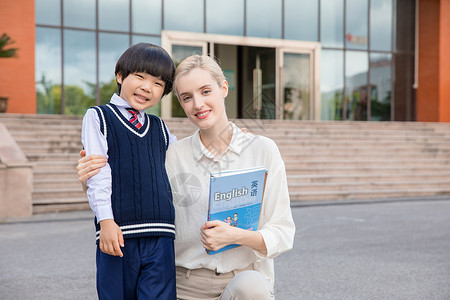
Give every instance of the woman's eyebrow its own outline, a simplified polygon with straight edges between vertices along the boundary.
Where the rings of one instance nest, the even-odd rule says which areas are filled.
[[[202,89],[211,87],[211,85],[209,84],[205,84],[207,85],[204,85],[198,88],[197,90],[202,90]],[[189,94],[190,96],[191,92],[183,92],[178,94],[181,96],[187,94]]]

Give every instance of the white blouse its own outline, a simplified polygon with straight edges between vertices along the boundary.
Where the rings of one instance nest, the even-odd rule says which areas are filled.
[[[176,254],[176,265],[191,269],[206,268],[217,271],[221,273],[243,268],[254,262],[255,270],[265,275],[274,284],[274,271],[273,258],[284,252],[292,249],[295,232],[295,227],[292,217],[284,162],[276,145],[271,139],[265,137],[242,132],[237,126],[232,123],[233,129],[233,135],[232,140],[228,148],[219,158],[215,158],[202,143],[198,131],[193,135],[170,145],[167,154],[166,167],[172,189],[176,216],[175,220],[176,230],[175,248]],[[213,255],[208,255],[202,245],[200,238],[200,227],[207,221],[210,173],[220,171],[255,167],[262,166],[268,170],[268,174],[262,207],[260,223],[258,230],[262,235],[267,249],[267,256],[246,246],[242,246]]]

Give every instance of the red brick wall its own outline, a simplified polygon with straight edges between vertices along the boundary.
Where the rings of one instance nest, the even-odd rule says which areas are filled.
[[[417,121],[442,122],[450,122],[450,35],[450,0],[419,0],[419,66],[417,100]]]
[[[36,108],[35,71],[35,19],[34,0],[0,0],[0,34],[7,33],[15,43],[10,47],[19,48],[16,58],[0,58],[0,97],[9,97],[7,113],[25,113],[36,114]]]
[[[438,121],[439,117],[439,46],[439,0],[419,0],[419,32],[418,36],[419,40],[418,77],[418,85],[416,101],[416,117],[417,121]]]
[[[439,53],[440,57],[439,66],[439,88],[440,107],[439,122],[450,122],[450,0],[441,0],[440,11],[440,36]]]

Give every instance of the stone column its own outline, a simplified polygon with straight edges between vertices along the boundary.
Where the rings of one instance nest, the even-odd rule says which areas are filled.
[[[3,124],[0,124],[0,222],[9,218],[20,217],[32,216],[32,201],[33,179],[33,166],[28,160],[22,151]]]

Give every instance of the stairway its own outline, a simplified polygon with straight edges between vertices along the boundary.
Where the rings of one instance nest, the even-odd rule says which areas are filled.
[[[291,201],[344,200],[420,197],[450,195],[450,124],[440,123],[368,122],[312,122],[272,121],[258,127],[256,133],[270,137],[276,141],[286,165]]]
[[[249,120],[234,120],[238,126],[247,128],[251,132],[269,137],[276,141],[286,165],[291,201],[357,200],[405,197],[416,197],[450,195],[450,124],[441,123],[365,122],[324,122],[267,120],[263,121]],[[38,213],[85,209],[90,207],[78,181],[75,169],[82,146],[80,141],[82,116],[0,114],[0,123],[4,123],[28,158],[34,165],[33,213]],[[193,133],[196,128],[185,118],[175,118],[164,120],[171,131],[180,139]]]

